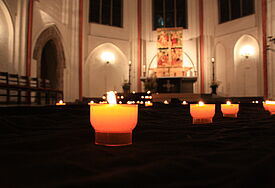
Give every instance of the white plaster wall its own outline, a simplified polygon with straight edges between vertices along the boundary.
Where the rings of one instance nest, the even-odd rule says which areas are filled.
[[[15,69],[13,61],[13,53],[14,47],[13,49],[14,43],[14,27],[12,17],[8,8],[4,2],[0,1],[0,70],[2,71],[14,73]]]
[[[157,32],[152,29],[152,0],[143,0],[142,3],[142,41],[143,39],[142,56],[145,58],[142,58],[142,72],[146,71],[147,72],[150,67],[156,66],[156,60],[155,56],[157,52],[157,43],[156,45],[157,37]],[[198,0],[188,0],[188,28],[183,30],[183,51],[190,57],[196,68],[198,71],[199,65],[198,53],[199,51],[198,44],[199,30],[198,15],[199,17],[198,6]],[[199,78],[198,81],[194,86],[194,93],[199,92]],[[184,54],[183,61],[189,65],[190,61]],[[141,75],[144,76],[144,74]]]
[[[218,93],[219,93],[225,96],[263,96],[263,81],[261,48],[261,6],[261,0],[256,0],[255,8],[256,14],[248,16],[220,24],[218,24],[218,20],[216,20],[215,29],[214,47],[214,52],[217,66],[216,73],[218,76],[219,81],[222,81],[222,85],[218,89]],[[246,45],[245,41],[241,42],[236,46],[239,39],[244,35],[248,35],[254,38],[255,40],[252,45],[254,45],[256,52],[253,57],[249,59],[249,63],[247,62],[248,60],[245,60],[249,66],[246,70],[245,67],[239,66],[244,64],[239,63],[245,61],[239,55],[239,51],[242,46]],[[221,44],[224,48],[221,53],[221,48],[218,48]]]
[[[135,75],[137,66],[136,63],[136,58],[134,53],[133,44],[138,39],[132,34],[137,32],[135,30],[136,26],[135,15],[137,7],[136,0],[124,0],[124,6],[123,13],[124,15],[122,28],[92,23],[88,23],[88,19],[87,21],[85,37],[87,41],[85,47],[84,85],[84,97],[100,97],[108,90],[116,90],[121,93],[122,89],[122,83],[129,78],[129,61],[132,61],[131,84],[132,90],[136,90],[136,77]],[[109,51],[113,53],[115,57],[115,61],[107,66],[105,62],[102,62],[101,55],[105,51]],[[107,87],[106,84],[106,79],[107,81]],[[88,12],[88,7],[86,11]]]
[[[268,98],[273,99],[274,101],[275,97],[275,44],[272,42],[268,42],[269,45],[272,50],[270,50],[267,52],[268,60],[268,81],[269,91]],[[267,19],[267,36],[271,36],[275,37],[275,0],[267,0],[268,4],[267,8],[268,10]]]
[[[61,34],[61,41],[63,45],[65,57],[64,81],[64,93],[66,101],[74,101],[79,98],[78,96],[79,86],[78,79],[79,81],[78,71],[79,67],[78,60],[79,55],[78,52],[78,40],[79,8],[79,2],[76,0],[69,0],[71,1],[63,0],[61,1],[49,0],[34,1],[33,26],[32,48],[34,49],[37,40],[40,35],[44,30],[53,25],[57,27]],[[33,58],[32,60],[31,73],[32,77],[37,75],[37,63]]]

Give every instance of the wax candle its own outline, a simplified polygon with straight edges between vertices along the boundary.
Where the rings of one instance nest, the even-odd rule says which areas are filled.
[[[237,114],[239,110],[239,104],[231,104],[231,102],[229,101],[227,101],[226,104],[221,104],[221,110],[223,114],[224,117],[231,117],[236,118],[237,116]]]
[[[132,131],[135,127],[137,122],[138,112],[138,105],[120,104],[116,104],[116,98],[114,92],[107,92],[107,99],[109,104],[90,104],[90,120],[91,124],[95,130],[95,143],[99,145],[114,146],[119,146],[132,144]]]
[[[185,100],[184,102],[183,100],[182,105],[187,105],[188,104]]]
[[[146,107],[153,106],[153,103],[150,101],[145,101],[145,105]]]
[[[215,104],[205,104],[201,101],[197,104],[190,104],[190,113],[193,118],[193,124],[201,124],[212,123],[212,118],[214,117],[215,113]]]
[[[67,104],[62,101],[64,100],[59,100],[59,102],[55,104],[58,106],[66,105]]]
[[[265,109],[265,110],[269,111],[271,115],[275,115],[275,101],[272,101],[268,100],[264,102],[263,105]]]
[[[164,104],[168,104],[170,103],[166,100],[165,99]]]

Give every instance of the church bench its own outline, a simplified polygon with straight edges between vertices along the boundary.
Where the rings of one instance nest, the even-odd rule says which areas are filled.
[[[46,105],[47,104],[54,103],[60,99],[63,99],[63,91],[56,89],[51,88],[50,81],[50,80],[31,77],[25,76],[20,76],[16,74],[10,74],[7,72],[0,72],[0,92],[1,102],[4,102],[8,104],[9,104],[16,101],[10,99],[17,98],[16,103],[21,104],[22,102],[22,98],[25,98],[24,102],[30,104],[34,102],[34,103],[41,104],[41,100],[44,99]]]

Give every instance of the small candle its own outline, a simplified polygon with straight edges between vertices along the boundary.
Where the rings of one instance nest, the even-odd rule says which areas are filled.
[[[170,103],[166,100],[165,99],[164,104],[168,104]]]
[[[67,104],[62,101],[64,100],[61,100],[57,103],[55,104],[58,106],[65,105]]]
[[[93,104],[94,104],[94,101],[90,101],[88,104],[88,105]]]
[[[146,107],[153,106],[153,103],[150,101],[145,101],[145,105]]]
[[[138,105],[120,104],[116,104],[116,98],[114,92],[107,92],[107,100],[109,104],[90,104],[90,120],[91,124],[95,130],[95,143],[99,145],[112,146],[119,146],[132,144],[132,131],[135,127],[137,122],[138,112]]]
[[[182,105],[187,105],[188,104],[185,100],[184,102],[183,100]]]
[[[224,117],[231,117],[236,118],[237,116],[237,114],[239,110],[239,104],[231,104],[231,102],[229,101],[227,101],[226,104],[221,104],[221,110],[223,114]]]
[[[205,104],[201,101],[197,104],[191,104],[190,107],[190,113],[193,118],[193,124],[201,124],[212,123],[212,118],[214,117],[215,113],[215,104]]]
[[[275,115],[275,101],[272,101],[268,100],[264,102],[263,105],[266,111],[269,111],[271,115]]]

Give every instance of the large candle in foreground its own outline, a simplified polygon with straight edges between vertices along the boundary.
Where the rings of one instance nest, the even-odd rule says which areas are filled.
[[[221,104],[221,110],[223,114],[224,117],[231,117],[236,118],[237,116],[237,114],[239,110],[239,104],[231,104],[231,102],[229,101],[227,101],[226,104]]]
[[[119,146],[132,144],[132,131],[135,127],[137,122],[138,112],[138,105],[120,104],[116,104],[116,100],[114,92],[107,92],[107,99],[110,104],[90,104],[90,121],[92,125],[95,130],[95,143],[99,145],[114,146]]]
[[[270,101],[268,100],[264,102],[263,105],[266,111],[267,109],[269,111],[271,115],[275,115],[275,101]]]
[[[193,124],[201,124],[212,123],[212,118],[214,117],[215,113],[215,104],[204,104],[204,103],[200,101],[199,104],[190,104],[190,113],[193,118]]]

